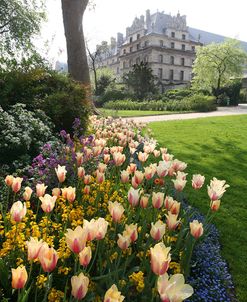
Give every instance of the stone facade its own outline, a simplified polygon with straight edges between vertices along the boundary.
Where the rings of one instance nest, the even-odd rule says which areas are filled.
[[[162,90],[164,90],[166,86],[185,85],[189,83],[191,79],[192,67],[195,56],[195,47],[202,44],[199,40],[192,37],[186,23],[186,17],[179,14],[175,16],[168,15],[161,12],[157,12],[151,15],[149,10],[146,10],[146,17],[142,16],[135,18],[132,25],[126,28],[126,33],[125,37],[119,32],[117,36],[117,40],[111,37],[111,43],[107,55],[103,55],[100,66],[106,66],[112,69],[116,75],[120,76],[131,70],[133,64],[140,63],[141,61],[148,62],[149,67],[152,69]]]

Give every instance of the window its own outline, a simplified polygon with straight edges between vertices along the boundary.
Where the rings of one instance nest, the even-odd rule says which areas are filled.
[[[149,45],[149,41],[145,41],[144,44],[145,48],[146,47]]]
[[[129,51],[132,52],[133,48],[134,47],[130,47]]]
[[[158,70],[158,75],[159,79],[162,79],[163,75],[163,70],[164,69],[160,68]]]
[[[124,49],[123,52],[124,56],[126,53],[126,49]]]
[[[174,56],[171,56],[170,59],[170,64],[173,65],[174,65]]]
[[[185,40],[186,39],[186,35],[184,34],[182,34],[182,40]]]
[[[140,34],[137,34],[137,41],[140,37]]]
[[[195,46],[191,46],[191,49],[194,53],[195,49]]]
[[[174,79],[174,71],[172,70],[170,70],[169,75],[169,79],[172,80]]]
[[[129,60],[129,66],[130,68],[133,64],[132,60]]]
[[[183,58],[181,58],[181,65],[184,66],[185,64],[185,59]]]
[[[175,43],[173,42],[171,42],[171,48],[175,48]]]
[[[180,80],[183,81],[184,79],[184,71],[180,71]]]
[[[160,42],[160,47],[163,47],[164,45],[164,41],[162,40],[158,41]]]
[[[132,43],[133,39],[131,36],[129,42]]]
[[[136,49],[139,50],[140,48],[140,43],[136,45]]]
[[[182,44],[182,50],[186,51],[185,50],[185,44]]]
[[[163,55],[161,53],[159,56],[159,62],[162,63],[163,63]]]
[[[175,32],[171,32],[171,37],[174,38],[175,38]]]

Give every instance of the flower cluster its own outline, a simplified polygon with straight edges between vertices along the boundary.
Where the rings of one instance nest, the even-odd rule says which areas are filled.
[[[204,222],[193,220],[182,207],[183,191],[188,181],[185,171],[187,164],[177,159],[164,148],[157,149],[157,143],[153,139],[141,135],[144,125],[117,120],[91,118],[93,135],[72,140],[68,136],[69,142],[62,155],[66,162],[58,164],[51,171],[57,182],[55,186],[36,178],[31,187],[24,187],[22,178],[9,175],[4,179],[9,192],[1,209],[0,226],[0,256],[5,273],[12,278],[12,287],[14,291],[10,294],[8,282],[2,282],[3,290],[0,294],[3,298],[24,299],[32,301],[58,301],[74,299],[88,301],[120,302],[126,298],[130,301],[142,301],[142,296],[148,301],[157,300],[173,302],[185,300],[193,294],[193,287],[185,282],[190,274],[191,258],[194,246],[199,241],[220,204],[219,200],[223,195],[228,185],[214,178],[208,187],[208,194],[210,198],[209,213]],[[197,190],[203,186],[205,179],[200,175],[193,175],[192,187]]]

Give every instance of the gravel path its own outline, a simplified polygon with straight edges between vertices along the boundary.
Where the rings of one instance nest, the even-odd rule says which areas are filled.
[[[139,122],[150,122],[161,121],[180,120],[184,120],[191,119],[208,117],[221,116],[238,115],[247,114],[247,104],[242,104],[236,107],[219,107],[217,111],[212,112],[192,113],[176,114],[166,115],[150,116],[138,117],[126,118],[126,120],[133,120]]]

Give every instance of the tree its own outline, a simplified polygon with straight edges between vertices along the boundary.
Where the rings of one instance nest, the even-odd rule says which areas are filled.
[[[133,92],[135,97],[140,100],[144,98],[148,95],[156,92],[155,80],[155,76],[152,74],[152,70],[149,66],[148,68],[148,63],[141,62],[140,64],[135,64],[133,65],[133,69],[123,76],[123,81]]]
[[[102,41],[102,43],[101,44],[96,46],[96,50],[95,52],[91,52],[89,48],[87,46],[87,50],[89,57],[90,62],[89,67],[92,70],[94,79],[94,83],[95,91],[96,95],[98,95],[98,83],[97,70],[105,57],[110,54],[109,51],[109,47],[106,41]]]
[[[237,77],[241,77],[243,73],[243,66],[246,60],[247,56],[246,52],[240,48],[240,43],[236,40],[226,40],[225,42],[218,44],[213,43],[209,45],[198,48],[196,54],[196,59],[193,66],[193,75],[192,86],[197,89],[207,90],[211,92],[214,91],[217,97],[222,87],[230,83],[231,79]]]
[[[18,54],[22,50],[25,54],[29,51],[33,49],[32,37],[40,32],[40,27],[41,23],[45,18],[44,5],[43,1],[31,0],[0,0],[0,54],[1,58],[6,55],[14,57],[19,50]]]
[[[89,70],[87,61],[87,57],[82,23],[85,10],[88,4],[89,0],[62,0],[62,7],[63,19],[66,41],[67,45],[68,67],[68,71],[71,76],[74,80],[78,81],[86,85],[90,84]]]

